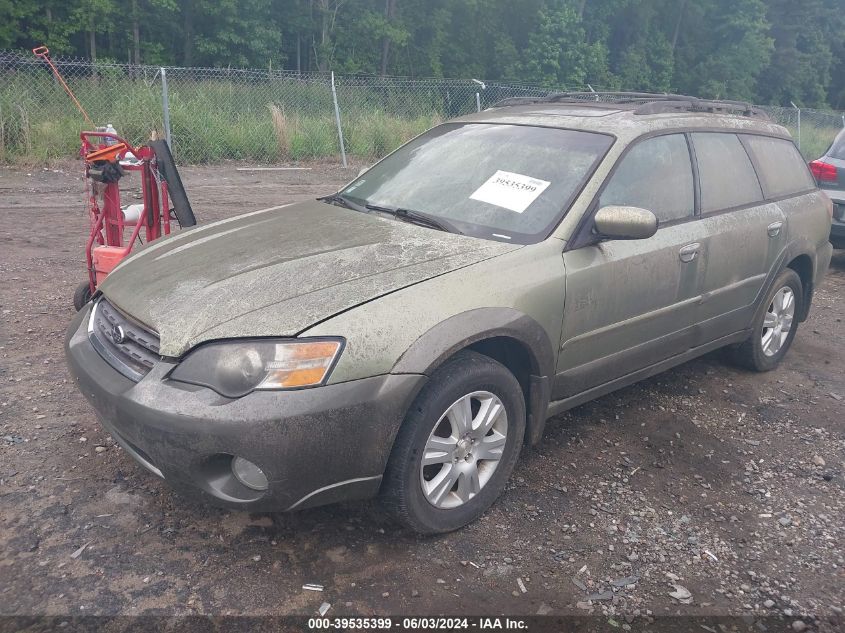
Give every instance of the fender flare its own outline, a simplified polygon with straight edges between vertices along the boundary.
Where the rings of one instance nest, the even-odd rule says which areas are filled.
[[[503,337],[516,341],[527,351],[531,366],[528,379],[526,398],[526,442],[534,446],[542,435],[546,420],[551,391],[551,382],[555,365],[554,347],[545,329],[533,318],[513,308],[498,307],[473,309],[453,316],[435,325],[418,338],[402,355],[392,368],[391,373],[409,373],[430,375],[449,358],[459,351],[484,340]]]
[[[759,298],[757,308],[754,312],[756,319],[759,315],[759,311],[767,308],[763,304],[771,289],[777,276],[797,258],[804,256],[810,259],[812,271],[809,283],[802,288],[803,293],[802,312],[798,317],[799,322],[804,322],[808,318],[815,287],[816,278],[818,273],[818,260],[815,245],[804,237],[791,243],[782,251],[775,264],[770,270]]]

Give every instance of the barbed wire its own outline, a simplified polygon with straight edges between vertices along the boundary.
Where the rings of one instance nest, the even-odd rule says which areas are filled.
[[[227,160],[247,160],[265,164],[317,158],[337,159],[340,155],[331,73],[268,69],[158,67],[57,57],[52,60],[97,126],[111,124],[133,144],[167,136],[166,121],[169,117],[171,145],[175,156],[181,163],[211,163]],[[546,96],[550,90],[522,83],[479,80],[358,75],[333,77],[346,153],[367,160],[378,158],[419,133],[444,120],[482,109],[508,98]],[[0,162],[39,162],[76,155],[84,122],[43,60],[17,51],[0,51]],[[822,154],[845,123],[843,112],[762,106],[772,119],[790,129],[808,159]],[[599,86],[567,86],[558,90],[600,90]],[[163,81],[167,82],[167,101],[163,101]]]

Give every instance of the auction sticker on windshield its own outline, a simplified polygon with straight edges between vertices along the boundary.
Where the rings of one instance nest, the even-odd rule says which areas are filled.
[[[469,198],[498,206],[521,214],[550,184],[550,182],[511,172],[498,170],[495,174],[479,187]]]

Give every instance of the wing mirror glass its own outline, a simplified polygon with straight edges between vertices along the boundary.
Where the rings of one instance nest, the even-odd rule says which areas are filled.
[[[658,220],[654,213],[648,210],[636,207],[624,206],[606,206],[598,210],[594,218],[595,230],[603,238],[634,240],[649,238],[656,233],[658,226]]]

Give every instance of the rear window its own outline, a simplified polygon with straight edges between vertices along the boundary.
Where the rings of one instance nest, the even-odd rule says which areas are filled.
[[[803,158],[798,150],[790,140],[759,136],[743,135],[745,143],[759,166],[759,174],[764,193],[767,198],[776,198],[804,192],[815,188],[815,182]]]
[[[735,134],[727,133],[693,133],[692,138],[699,170],[701,194],[701,209],[703,213],[740,206],[761,201],[763,196],[759,181],[746,151]]]
[[[830,148],[827,152],[826,155],[832,158],[843,160],[845,160],[845,131],[841,131],[837,136]]]

